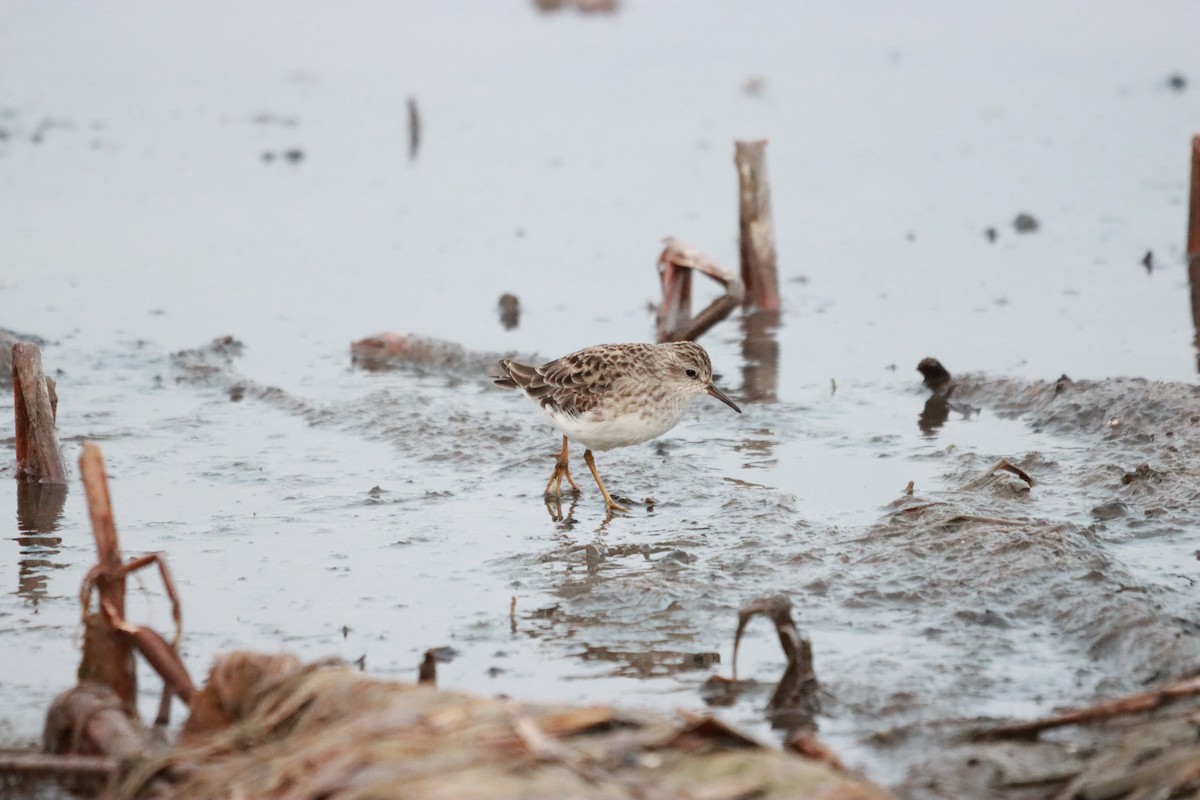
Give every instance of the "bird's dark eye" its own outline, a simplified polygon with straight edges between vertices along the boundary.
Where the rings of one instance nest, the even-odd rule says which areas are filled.
[[[698,374],[696,370],[688,368],[685,372],[686,376],[690,378],[696,378]]]

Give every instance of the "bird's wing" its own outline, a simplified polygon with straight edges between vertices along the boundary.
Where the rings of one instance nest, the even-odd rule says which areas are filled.
[[[541,400],[542,405],[575,416],[587,412],[603,401],[606,394],[611,391],[620,371],[612,361],[610,351],[602,346],[581,350],[536,368],[536,375],[525,389],[528,394]]]

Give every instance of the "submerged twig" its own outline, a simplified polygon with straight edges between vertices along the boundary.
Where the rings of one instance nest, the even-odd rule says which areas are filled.
[[[108,782],[117,772],[119,762],[116,758],[105,756],[59,755],[19,751],[0,751],[0,776],[29,777],[51,776],[61,778],[90,778]]]
[[[1200,674],[1174,681],[1156,689],[1111,700],[1084,709],[1080,709],[1037,720],[1004,724],[973,734],[976,739],[1005,738],[1021,738],[1035,736],[1042,731],[1067,726],[1095,722],[1110,719],[1114,717],[1147,712],[1158,708],[1172,700],[1200,693]]]
[[[987,483],[997,471],[1005,471],[1017,476],[1030,487],[1034,486],[1035,482],[1026,472],[1005,459],[1002,459],[995,464],[983,471],[976,477],[961,486],[959,490],[968,490],[977,488]]]
[[[733,680],[737,682],[737,659],[741,638],[748,623],[754,616],[761,615],[768,617],[775,626],[780,643],[787,659],[787,666],[768,703],[768,710],[778,710],[798,707],[809,701],[818,685],[813,667],[811,642],[799,634],[791,614],[791,600],[782,594],[758,599],[739,610],[733,650],[732,671]]]

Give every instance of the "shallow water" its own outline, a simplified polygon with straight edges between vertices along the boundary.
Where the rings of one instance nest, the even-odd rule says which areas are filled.
[[[923,758],[919,743],[878,747],[870,734],[938,719],[1039,714],[1194,664],[1191,593],[1197,524],[1183,481],[1146,490],[1119,480],[1143,461],[1177,472],[1160,427],[1196,405],[1184,387],[1169,388],[1138,424],[1148,438],[1110,436],[1127,382],[1084,394],[1078,418],[1047,416],[1014,400],[1035,379],[1135,376],[1194,384],[1196,361],[1181,250],[1195,90],[1170,91],[1167,74],[1200,75],[1191,34],[1200,18],[1193,5],[1018,4],[990,10],[912,3],[798,10],[782,1],[753,8],[629,2],[613,17],[539,13],[523,3],[438,7],[144,4],[76,8],[9,2],[0,36],[0,324],[49,337],[42,356],[60,384],[60,429],[72,459],[85,438],[102,443],[125,551],[166,551],[183,596],[187,663],[199,673],[214,653],[234,646],[363,659],[368,671],[410,679],[425,648],[449,644],[457,653],[440,671],[442,686],[535,699],[704,709],[700,684],[728,666],[737,607],[759,595],[785,591],[813,645],[825,694],[820,732],[853,764],[892,784]],[[737,260],[732,138],[766,136],[785,295],[773,402],[756,402],[736,320],[703,338],[742,416],[706,398],[662,441],[597,457],[616,493],[657,502],[606,524],[593,488],[555,521],[540,498],[557,439],[525,401],[469,374],[351,369],[347,343],[378,330],[414,331],[482,350],[559,354],[593,342],[649,339],[658,239],[671,232],[730,265]],[[78,651],[77,587],[93,556],[82,494],[74,483],[52,531],[11,526],[2,542],[0,613],[0,740],[34,740],[49,699],[72,682]],[[1027,541],[997,525],[974,548],[937,520],[901,530],[889,516],[911,480],[918,496],[1020,523]],[[939,429],[919,426],[927,397],[912,366],[932,353],[951,368],[1014,378],[967,390]],[[245,343],[244,354],[201,383],[169,357],[229,332]],[[771,682],[782,667],[773,632],[758,622],[743,645],[739,674]],[[1002,456],[1023,465],[1039,482],[1030,493],[958,489]],[[1092,571],[1095,598],[1119,597],[1110,650],[1072,593]],[[165,630],[170,611],[151,578],[130,597],[130,615]],[[769,739],[759,694],[718,712]],[[407,160],[404,98],[420,105],[424,135],[416,162]],[[505,331],[494,308],[505,290],[521,297],[521,325]],[[1009,222],[1024,210],[1043,222],[1038,233],[1017,235]],[[0,519],[19,520],[16,491],[0,495]],[[1094,509],[1117,499],[1127,509],[1114,519]],[[586,544],[608,555],[589,572]],[[741,91],[756,76],[763,94]]]

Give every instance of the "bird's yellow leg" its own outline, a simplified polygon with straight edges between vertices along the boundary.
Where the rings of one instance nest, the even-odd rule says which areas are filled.
[[[590,449],[585,450],[584,459],[592,474],[604,498],[608,512],[615,511],[627,512],[628,509],[616,503],[607,491],[602,481],[596,468],[592,453]]]
[[[568,445],[568,438],[564,434],[562,449],[556,457],[555,469],[545,491],[545,495],[555,497],[561,496],[561,486],[564,476],[570,484],[574,493],[578,494],[580,490],[570,475],[568,463],[569,454]]]

